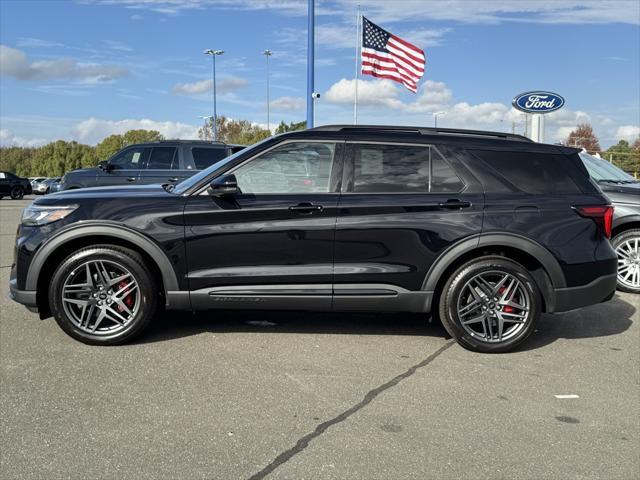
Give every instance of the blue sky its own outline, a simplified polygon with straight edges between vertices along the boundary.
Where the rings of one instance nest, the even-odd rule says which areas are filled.
[[[306,69],[306,0],[0,0],[0,142],[4,145],[38,144],[59,138],[73,139],[92,144],[109,134],[133,128],[157,128],[168,137],[192,138],[201,122],[199,116],[211,114],[211,62],[202,50],[212,48],[226,51],[218,60],[218,113],[266,125],[266,77],[264,49],[271,49],[271,123],[305,119]],[[517,0],[361,1],[364,14],[377,24],[424,49],[428,66],[416,96],[398,84],[365,76],[359,83],[359,123],[433,125],[433,111],[445,111],[438,121],[440,126],[510,130],[514,121],[518,132],[523,130],[523,117],[509,107],[517,93],[535,89],[551,90],[565,96],[566,107],[548,117],[546,141],[561,140],[580,121],[592,122],[604,148],[622,138],[633,139],[640,131],[640,1]],[[353,119],[353,85],[356,0],[316,0],[316,90],[323,95],[317,104],[316,123],[350,123]]]

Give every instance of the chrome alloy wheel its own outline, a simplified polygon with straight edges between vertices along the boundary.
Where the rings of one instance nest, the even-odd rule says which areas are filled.
[[[110,260],[92,260],[84,263],[75,268],[65,279],[62,289],[62,304],[65,314],[77,328],[93,335],[110,335],[125,329],[137,313],[141,303],[139,286],[131,272],[121,265]]]
[[[616,253],[618,257],[618,267],[617,278],[620,283],[630,288],[636,289],[640,288],[640,253],[639,244],[640,238],[634,237],[623,242],[616,247]]]
[[[500,271],[485,271],[473,277],[465,283],[458,298],[457,305],[457,312],[460,322],[467,333],[476,338],[486,342],[502,342],[514,337],[522,330],[529,319],[531,306],[531,301],[529,293],[521,281],[514,275]]]

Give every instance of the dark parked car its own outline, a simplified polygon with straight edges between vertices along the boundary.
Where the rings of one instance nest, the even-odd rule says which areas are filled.
[[[191,176],[198,171],[204,169],[244,147],[215,142],[188,140],[172,140],[132,145],[126,147],[107,160],[101,161],[97,167],[80,169],[69,172],[62,178],[59,190],[65,190],[97,186],[107,186],[133,184],[150,184],[177,183]]]
[[[613,222],[612,244],[618,256],[618,289],[632,293],[640,293],[640,182],[630,175],[603,159],[581,152],[580,156],[591,176],[605,193],[612,201],[615,207]]]
[[[466,348],[484,352],[502,352],[515,348],[533,331],[541,312],[560,312],[609,300],[615,292],[617,259],[609,240],[613,207],[590,177],[575,149],[534,143],[521,136],[498,133],[407,127],[329,126],[275,136],[218,162],[178,185],[121,186],[63,192],[36,200],[26,209],[18,232],[15,261],[11,271],[11,297],[46,316],[53,314],[63,330],[81,342],[106,345],[127,342],[142,332],[161,308],[195,310],[230,308],[417,312],[438,314],[448,332]]]
[[[10,172],[0,171],[0,199],[8,195],[11,199],[18,200],[23,198],[25,194],[32,194],[32,189],[30,181],[26,178],[21,178]]]

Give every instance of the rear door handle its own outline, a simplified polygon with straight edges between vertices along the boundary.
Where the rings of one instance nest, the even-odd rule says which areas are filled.
[[[175,183],[173,182],[178,182],[178,177],[171,177],[167,180],[170,182]]]
[[[136,181],[136,177],[128,177],[125,179],[129,182],[131,182]]]
[[[321,212],[323,210],[323,206],[304,202],[306,203],[301,203],[297,205],[289,207],[289,211],[296,213],[303,214],[312,214],[317,212]]]
[[[438,204],[440,208],[449,209],[458,209],[467,208],[471,207],[471,203],[466,201],[462,201],[455,199],[454,201],[453,199]]]

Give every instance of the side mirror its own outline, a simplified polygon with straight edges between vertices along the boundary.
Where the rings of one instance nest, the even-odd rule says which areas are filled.
[[[109,164],[107,160],[103,160],[98,163],[98,168],[106,172],[109,172],[113,170],[113,166]]]
[[[229,175],[223,175],[214,179],[210,184],[207,190],[210,196],[217,197],[231,196],[239,193],[236,176],[230,173]]]

